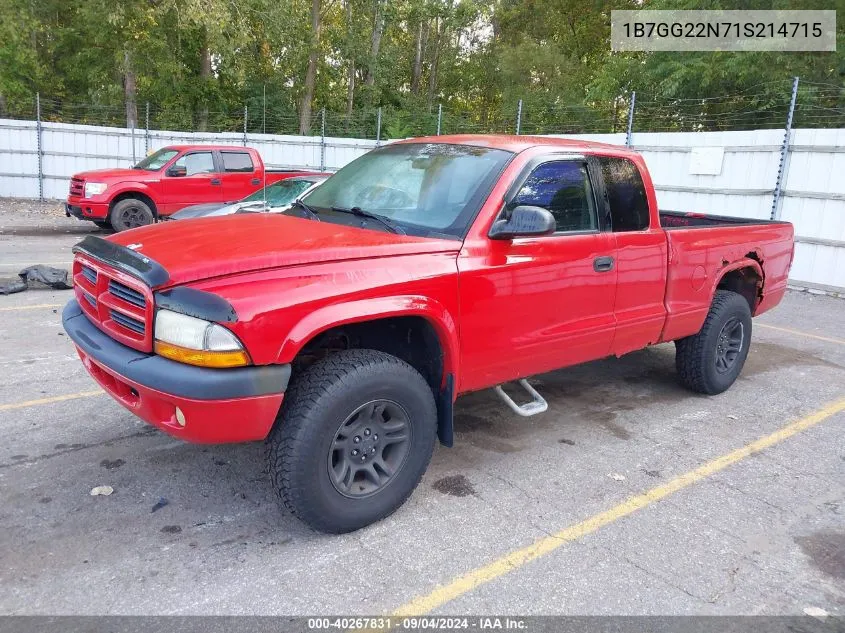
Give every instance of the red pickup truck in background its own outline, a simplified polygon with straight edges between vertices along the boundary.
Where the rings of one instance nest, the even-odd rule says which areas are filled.
[[[63,323],[89,373],[118,402],[151,424],[179,438],[199,442],[267,441],[271,482],[287,508],[316,529],[333,532],[352,531],[389,515],[411,494],[429,463],[436,437],[448,447],[453,443],[453,403],[460,394],[493,387],[520,416],[542,412],[547,405],[525,377],[674,340],[679,381],[696,393],[717,394],[729,388],[742,370],[751,342],[752,317],[773,308],[783,297],[793,254],[793,229],[790,223],[658,211],[653,185],[642,157],[622,146],[534,137],[443,136],[393,143],[357,158],[283,214],[249,214],[146,227],[105,239],[90,235],[74,248],[74,299],[64,308]],[[533,401],[519,406],[498,386],[520,380]]]
[[[265,169],[261,156],[255,149],[236,146],[190,145],[175,145],[160,149],[129,169],[118,168],[81,172],[72,177],[65,209],[66,215],[92,221],[103,228],[109,227],[119,231],[154,223],[160,217],[167,216],[189,205],[238,201],[263,186],[291,176],[315,173],[298,171]]]

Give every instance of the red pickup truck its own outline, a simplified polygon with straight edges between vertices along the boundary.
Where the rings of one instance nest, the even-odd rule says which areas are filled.
[[[248,214],[145,227],[104,239],[91,235],[74,247],[74,297],[63,311],[63,323],[90,375],[117,401],[144,420],[177,437],[196,442],[266,441],[272,482],[286,507],[317,530],[346,533],[391,514],[411,494],[429,463],[436,437],[448,447],[453,441],[453,404],[458,395],[522,379],[559,368],[674,340],[679,381],[695,392],[717,395],[732,385],[744,365],[751,339],[752,317],[775,307],[784,294],[793,253],[793,227],[788,223],[658,211],[652,182],[642,157],[622,147],[549,138],[477,136],[443,136],[392,143],[356,159],[283,214]],[[530,389],[531,403],[519,405],[503,394],[506,404],[523,416],[545,410],[543,396]]]
[[[266,169],[259,153],[255,149],[239,146],[178,145],[161,148],[130,169],[115,168],[82,172],[72,176],[65,208],[66,215],[92,221],[99,226],[120,231],[153,223],[160,217],[167,216],[189,205],[205,203],[220,203],[239,200],[263,186],[294,175],[305,175],[313,172]]]

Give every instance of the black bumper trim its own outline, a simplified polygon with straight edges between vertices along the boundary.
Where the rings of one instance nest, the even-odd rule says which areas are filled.
[[[67,217],[75,217],[81,220],[88,220],[83,214],[82,208],[78,206],[72,205],[65,203],[65,212]]]
[[[129,380],[144,386],[170,395],[199,400],[215,400],[277,394],[286,391],[291,372],[290,365],[277,365],[224,369],[210,369],[183,364],[152,354],[148,354],[134,350],[116,341],[101,331],[85,316],[76,300],[72,299],[63,309],[62,322],[64,329],[77,346],[95,361]]]

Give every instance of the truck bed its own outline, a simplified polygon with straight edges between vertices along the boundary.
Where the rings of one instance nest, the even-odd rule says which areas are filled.
[[[788,222],[741,218],[670,211],[659,211],[660,222],[665,231],[669,249],[668,272],[665,301],[667,312],[667,320],[663,335],[663,340],[672,340],[695,333],[700,329],[719,281],[730,270],[748,266],[758,269],[762,284],[759,300],[754,310],[755,316],[775,306],[785,292],[788,273],[793,254],[793,226]]]
[[[661,227],[668,231],[679,228],[694,228],[724,226],[733,226],[767,224],[789,224],[781,221],[750,218],[744,218],[688,212],[660,210],[659,215]]]

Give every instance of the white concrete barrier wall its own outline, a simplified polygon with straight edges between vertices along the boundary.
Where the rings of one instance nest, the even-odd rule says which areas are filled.
[[[634,133],[633,146],[643,154],[651,172],[660,208],[763,219],[770,218],[784,130],[748,131],[685,133]],[[845,129],[806,129],[793,131],[779,217],[794,223],[797,237],[796,254],[791,276],[796,285],[838,292],[845,292],[845,177]],[[71,174],[81,171],[119,166],[129,167],[151,150],[171,144],[217,143],[243,145],[243,133],[199,133],[137,130],[53,123],[42,124],[42,178],[44,198],[64,199]],[[320,136],[294,136],[247,134],[247,145],[260,151],[268,166],[316,169],[323,163],[327,170],[336,170],[377,145],[373,139],[327,138],[322,146]],[[37,198],[39,194],[37,129],[34,121],[0,120],[0,197]],[[720,152],[724,155],[714,174],[693,173],[698,151]],[[565,135],[569,138],[624,144],[626,134]]]

